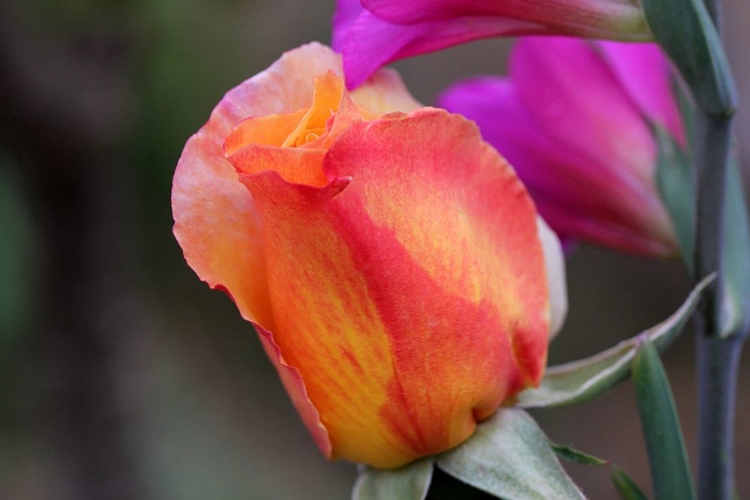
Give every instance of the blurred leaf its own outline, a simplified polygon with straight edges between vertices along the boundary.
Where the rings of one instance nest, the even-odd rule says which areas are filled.
[[[560,406],[583,402],[598,396],[615,386],[630,374],[631,362],[635,355],[639,343],[643,337],[648,337],[660,349],[665,349],[681,331],[695,307],[704,289],[714,280],[715,276],[711,275],[696,286],[681,307],[665,321],[628,340],[621,342],[614,347],[588,358],[552,367],[547,370],[538,388],[527,389],[517,395],[517,405],[523,408]]]
[[[501,408],[492,418],[478,425],[476,432],[470,439],[457,447],[437,457],[437,466],[463,482],[501,498],[508,500],[583,499],[583,494],[566,474],[551,448],[547,438],[532,418],[525,411],[515,408]]]
[[[628,475],[621,468],[614,467],[611,473],[611,477],[615,487],[623,500],[648,500],[648,498]]]
[[[30,318],[33,284],[35,280],[35,257],[34,232],[28,204],[23,195],[21,184],[8,165],[9,161],[0,154],[0,352],[7,342],[12,341]]]
[[[654,123],[653,128],[657,142],[659,151],[656,170],[656,183],[663,202],[670,216],[676,231],[684,263],[690,276],[694,279],[693,258],[695,215],[695,209],[694,170],[693,165],[668,131]]]
[[[727,115],[733,112],[737,104],[737,93],[729,64],[719,35],[702,0],[643,0],[642,4],[647,22],[657,41],[671,58],[690,88],[693,96],[699,107],[710,114],[719,115]]]
[[[566,445],[561,445],[550,442],[550,446],[558,457],[567,461],[583,465],[605,465],[609,463],[609,461],[588,454]]]
[[[424,500],[429,489],[433,470],[433,458],[429,457],[409,464],[401,468],[390,470],[380,470],[365,465],[360,470],[352,492],[352,500]]]
[[[657,500],[667,500],[671,499],[690,500],[695,499],[695,491],[681,429],[670,387],[656,348],[650,340],[646,340],[640,347],[633,362],[633,375],[637,399],[648,452],[654,491]]]
[[[750,328],[750,228],[748,218],[746,200],[736,154],[734,154],[728,171],[727,186],[724,259],[724,297],[720,329],[720,335],[724,337],[734,334],[742,334]]]

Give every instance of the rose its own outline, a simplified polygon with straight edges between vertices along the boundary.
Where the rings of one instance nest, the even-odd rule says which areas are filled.
[[[646,24],[640,3],[636,0],[414,0],[406,2],[397,0],[337,0],[333,21],[333,47],[343,55],[348,87],[355,88],[378,68],[390,62],[443,49],[470,41],[489,37],[540,34],[572,35],[593,38],[603,38],[634,41],[648,41],[654,39]]]
[[[212,287],[226,291],[253,325],[313,439],[327,457],[363,462],[378,467],[396,467],[424,455],[439,453],[469,438],[477,424],[520,390],[538,384],[544,368],[550,324],[559,327],[565,306],[560,245],[544,228],[538,235],[535,207],[510,166],[480,137],[476,126],[462,117],[432,108],[419,109],[394,72],[380,72],[350,96],[343,87],[339,57],[322,45],[311,44],[289,52],[267,70],[229,92],[217,106],[207,124],[187,142],[175,174],[172,199],[176,236],[191,267]]]
[[[653,130],[654,124],[667,132],[679,147],[686,149],[686,139],[672,85],[669,64],[656,45],[591,42],[569,38],[539,37],[520,40],[512,51],[509,78],[489,77],[466,80],[455,85],[439,98],[440,105],[477,121],[485,139],[506,155],[528,187],[541,213],[562,239],[587,241],[642,255],[663,256],[675,255],[678,251],[677,236],[656,187],[657,142]]]

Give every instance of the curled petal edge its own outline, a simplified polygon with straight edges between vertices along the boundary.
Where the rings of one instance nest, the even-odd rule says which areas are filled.
[[[252,323],[256,330],[266,353],[274,365],[291,400],[316,444],[325,457],[330,460],[332,456],[332,446],[328,431],[322,423],[317,409],[309,399],[303,378],[298,370],[286,363],[279,347],[274,340],[273,334],[254,322]]]

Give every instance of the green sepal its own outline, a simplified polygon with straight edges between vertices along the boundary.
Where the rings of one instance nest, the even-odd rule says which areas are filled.
[[[548,439],[536,423],[525,411],[515,408],[501,408],[494,416],[479,425],[474,435],[460,446],[437,457],[436,465],[450,475],[478,489],[506,500],[543,500],[547,499],[568,500],[580,500],[586,498],[565,472],[549,444]]]
[[[566,445],[561,445],[551,442],[550,441],[550,446],[558,457],[569,462],[584,465],[591,465],[600,466],[609,464],[609,461],[591,455]]]
[[[615,488],[619,494],[622,500],[648,500],[648,498],[633,480],[621,469],[617,467],[613,467],[611,473],[611,478],[614,484]]]
[[[694,182],[695,174],[692,162],[667,130],[654,123],[652,127],[658,147],[658,155],[655,174],[657,187],[663,203],[669,214],[677,236],[684,263],[691,278],[695,278],[693,255],[695,227],[695,195]]]
[[[721,313],[720,336],[727,337],[733,334],[747,334],[750,327],[750,226],[748,217],[746,200],[736,154],[733,154],[729,165],[727,182],[725,223],[724,274],[723,307]]]
[[[645,331],[639,335],[591,357],[552,367],[547,370],[538,388],[527,389],[517,395],[517,406],[528,408],[561,406],[584,402],[597,397],[628,377],[638,344],[645,338],[649,338],[660,349],[665,349],[679,334],[695,308],[703,291],[714,279],[716,275],[711,275],[697,285],[679,309],[665,321]]]
[[[382,470],[363,465],[359,467],[359,473],[354,485],[351,500],[425,500],[431,482],[434,462],[433,456],[410,463],[398,469]]]
[[[667,377],[655,346],[650,340],[646,339],[640,347],[633,361],[633,379],[648,453],[652,479],[656,500],[695,500],[695,490],[679,420]]]
[[[698,107],[711,115],[730,116],[735,112],[737,104],[737,93],[728,60],[718,33],[702,0],[641,0],[647,22],[656,40],[670,57],[689,87]]]

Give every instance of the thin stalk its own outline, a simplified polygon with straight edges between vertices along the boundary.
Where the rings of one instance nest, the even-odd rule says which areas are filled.
[[[725,236],[726,188],[732,118],[724,116],[713,116],[699,112],[696,122],[696,147],[697,187],[696,238],[694,264],[697,279],[700,280],[714,272],[718,273],[717,280],[707,290],[702,306],[703,324],[703,335],[713,336],[718,334],[720,306],[724,280],[723,263]]]
[[[743,340],[739,335],[727,338],[713,336],[697,335],[699,416],[698,443],[699,468],[698,473],[698,498],[702,500],[728,500],[733,498],[734,488],[734,425],[736,398],[737,377]]]
[[[732,500],[734,492],[734,426],[737,380],[741,350],[744,342],[744,331],[725,337],[720,336],[720,315],[723,298],[725,270],[723,260],[727,229],[725,220],[727,175],[732,126],[732,116],[715,116],[699,113],[696,132],[697,199],[695,261],[696,275],[698,279],[716,271],[719,277],[706,295],[696,321],[697,372],[698,384],[698,500]],[[720,34],[721,32],[721,0],[703,0]]]

